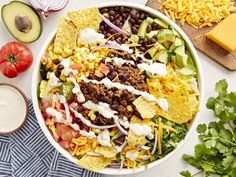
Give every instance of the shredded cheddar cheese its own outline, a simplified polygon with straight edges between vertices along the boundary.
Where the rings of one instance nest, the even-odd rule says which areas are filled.
[[[160,8],[164,10],[162,11],[170,18],[174,21],[179,20],[182,26],[186,21],[189,25],[190,25],[196,28],[201,28],[207,26],[211,26],[215,23],[218,23],[226,17],[232,12],[236,12],[236,7],[234,6],[234,2],[230,0],[166,0],[162,5]]]

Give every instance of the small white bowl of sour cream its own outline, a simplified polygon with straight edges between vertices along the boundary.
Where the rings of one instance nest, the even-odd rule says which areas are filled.
[[[0,135],[3,135],[13,133],[19,129],[24,123],[26,120],[28,113],[28,104],[27,99],[23,92],[16,87],[12,85],[3,83],[0,83]]]

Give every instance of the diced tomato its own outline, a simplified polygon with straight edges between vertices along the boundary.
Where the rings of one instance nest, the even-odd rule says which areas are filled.
[[[82,68],[83,67],[79,64],[72,64],[70,67],[74,70],[78,70],[76,71],[81,72]]]
[[[56,131],[59,137],[61,137],[62,140],[67,141],[71,141],[71,140],[79,135],[80,134],[69,126],[64,124],[57,123],[56,126]]]
[[[60,141],[59,144],[64,148],[69,149],[70,145],[70,142],[68,141]]]
[[[51,107],[51,103],[49,101],[45,102],[42,106],[41,104],[41,111],[43,115],[43,117],[46,119],[51,117],[46,113],[46,109],[49,107]]]

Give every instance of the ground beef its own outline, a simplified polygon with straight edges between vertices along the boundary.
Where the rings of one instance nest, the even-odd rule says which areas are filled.
[[[122,117],[126,116],[130,120],[131,116],[135,114],[135,109],[132,110],[134,111],[128,111],[127,108],[128,105],[132,105],[132,102],[138,97],[131,93],[126,90],[120,90],[116,88],[107,89],[103,84],[99,84],[87,83],[81,80],[80,85],[81,90],[84,95],[86,100],[90,100],[95,103],[102,102],[104,102],[110,105],[111,109],[115,110],[118,112],[118,116],[122,118]],[[106,65],[110,68],[110,72],[116,72],[117,77],[112,81],[114,82],[118,82],[126,85],[130,85],[141,91],[148,91],[148,89],[147,85],[145,81],[145,76],[142,74],[140,72],[137,68],[133,68],[132,66],[120,66],[114,65],[110,62]],[[92,122],[99,125],[105,125],[114,124],[113,119],[108,119],[104,117],[100,114],[96,112],[96,120]],[[95,74],[95,72],[91,72],[89,78],[92,79],[100,80],[105,77],[102,77],[98,78]]]

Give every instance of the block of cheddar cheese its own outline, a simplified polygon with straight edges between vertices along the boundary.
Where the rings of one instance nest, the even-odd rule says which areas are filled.
[[[236,50],[236,14],[231,14],[221,22],[209,32],[207,33],[207,37],[223,48],[229,52],[234,52],[232,51]]]

